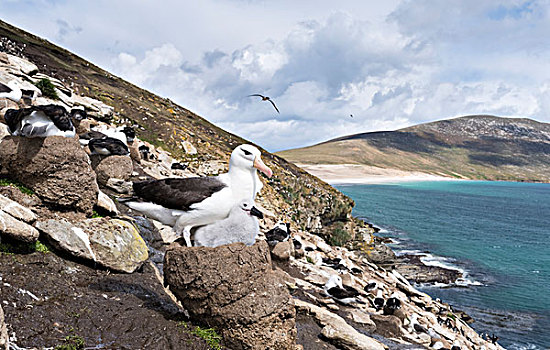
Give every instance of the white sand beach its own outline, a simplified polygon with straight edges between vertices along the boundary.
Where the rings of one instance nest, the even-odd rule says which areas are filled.
[[[295,164],[310,173],[318,177],[329,184],[373,184],[399,182],[432,181],[447,181],[458,180],[453,178],[418,172],[412,172],[394,169],[386,169],[372,166],[353,164]]]

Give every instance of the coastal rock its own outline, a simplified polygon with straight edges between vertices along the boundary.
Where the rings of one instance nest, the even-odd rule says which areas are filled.
[[[0,123],[0,141],[5,137],[10,135],[8,128],[6,124]],[[0,115],[2,115],[4,114],[3,111],[0,110]],[[2,102],[0,100],[0,107],[2,106]]]
[[[12,55],[6,55],[8,56],[8,60],[11,67],[18,69],[23,73],[27,75],[32,75],[37,72],[38,72],[38,67],[33,63],[23,58]]]
[[[276,244],[273,248],[271,252],[272,256],[273,257],[278,260],[289,260],[291,255],[292,249],[292,242],[288,241],[284,241],[286,242],[280,242]]]
[[[198,153],[196,148],[188,141],[183,141],[182,143],[182,147],[186,153],[186,154],[191,155],[195,155]]]
[[[91,215],[93,206],[97,203],[98,188],[95,175],[90,166],[88,157],[76,139],[57,136],[42,138],[30,138],[7,136],[0,143],[0,163],[13,179],[32,189],[47,205],[64,210],[76,210]]]
[[[27,223],[31,223],[35,221],[37,217],[31,210],[8,198],[0,194],[0,210],[12,216],[17,219],[18,219]]]
[[[377,350],[383,350],[387,348],[385,345],[372,338],[360,333],[351,326],[345,322],[345,320],[339,316],[322,308],[301,300],[295,299],[296,309],[300,312],[312,315],[320,325],[323,327],[321,331],[323,336],[327,338],[339,348],[350,350],[358,350],[362,349]]]
[[[9,348],[9,339],[8,334],[7,327],[5,323],[3,310],[1,306],[0,307],[0,350],[8,350]]]
[[[123,179],[116,178],[110,177],[105,185],[105,186],[119,193],[124,194],[129,194],[133,192],[133,187],[132,182],[123,180]]]
[[[294,304],[281,275],[272,269],[269,248],[264,240],[250,246],[239,243],[212,248],[206,247],[178,247],[168,251],[165,256],[164,267],[165,280],[192,317],[191,318],[219,329],[223,336],[228,347],[232,349],[294,349],[296,336]]]
[[[119,213],[118,209],[117,209],[115,204],[112,199],[100,190],[98,193],[98,200],[96,206],[101,209],[109,213],[114,215],[118,215]]]
[[[2,210],[0,210],[0,233],[16,240],[31,243],[36,242],[39,236],[39,232],[33,227],[29,225],[22,221],[20,221],[15,218]]]
[[[130,157],[126,156],[117,155],[105,157],[98,155],[91,155],[92,167],[97,175],[97,182],[102,185],[107,185],[109,179],[114,178],[124,180],[128,180],[132,173],[133,169],[132,161]]]
[[[369,317],[376,325],[376,333],[389,338],[400,338],[404,334],[401,321],[398,317],[391,315],[378,315],[374,314]]]
[[[134,272],[148,257],[148,249],[145,243],[138,233],[134,226],[127,222],[118,219],[96,218],[82,221],[74,225],[65,220],[50,220],[38,222],[35,226],[47,235],[52,243],[57,247],[77,257],[91,260],[113,270],[129,273]]]

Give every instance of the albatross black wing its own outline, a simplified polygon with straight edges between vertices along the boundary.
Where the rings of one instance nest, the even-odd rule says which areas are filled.
[[[269,100],[269,101],[273,106],[278,113],[280,114],[280,113],[277,107],[274,102],[270,99]]]
[[[248,95],[248,97],[257,96],[257,97],[261,97],[263,99],[266,97],[260,94],[250,94],[252,95]]]
[[[59,130],[64,131],[68,131],[73,129],[73,125],[70,117],[64,107],[58,105],[50,104],[51,105],[36,106],[30,107],[41,111],[42,111],[54,124]]]
[[[10,87],[2,83],[0,83],[0,93],[9,93],[13,90]]]
[[[136,182],[132,185],[136,195],[146,200],[163,206],[172,209],[189,210],[191,205],[202,201],[226,187],[225,184],[215,177],[194,177],[192,178],[170,178],[159,180],[153,180],[141,182]]]

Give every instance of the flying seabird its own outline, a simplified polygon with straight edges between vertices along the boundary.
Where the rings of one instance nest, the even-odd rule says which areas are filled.
[[[19,101],[22,97],[22,93],[21,89],[17,86],[16,80],[12,80],[6,84],[0,82],[0,98],[6,98],[11,100],[15,102],[19,102]]]
[[[290,223],[286,223],[279,221],[273,228],[265,233],[266,239],[270,245],[274,245],[280,242],[283,242],[288,240],[290,236]]]
[[[280,114],[279,110],[278,109],[273,100],[270,99],[270,97],[259,94],[251,94],[253,95],[248,95],[249,97],[254,96],[261,97],[262,99],[262,101],[268,101],[272,104],[276,111]]]
[[[224,219],[211,224],[199,227],[194,233],[194,246],[216,247],[222,245],[240,242],[250,246],[254,244],[259,231],[258,218],[263,219],[263,215],[254,205],[253,200],[243,200],[233,207],[230,212],[228,217]]]
[[[190,246],[191,228],[212,223],[226,218],[234,205],[245,199],[253,199],[263,186],[257,174],[256,168],[271,178],[272,172],[262,161],[260,151],[252,145],[240,145],[233,150],[229,163],[229,172],[217,176],[207,177],[173,178],[135,182],[133,186],[135,194],[144,200],[144,202],[131,201],[126,203],[129,207],[165,224],[173,227],[174,231],[179,234],[183,234],[186,244]]]
[[[123,142],[118,139],[109,137],[92,139],[88,143],[89,150],[90,149],[92,154],[99,154],[104,156],[119,155],[127,155],[130,153],[128,147]]]
[[[331,297],[335,300],[343,304],[349,304],[354,302],[359,303],[363,303],[362,301],[356,298],[361,294],[358,291],[351,287],[343,286],[342,280],[340,276],[332,274],[324,286],[324,291],[326,295]]]
[[[8,109],[5,114],[4,118],[8,126],[10,134],[14,136],[35,137],[62,136],[67,137],[75,137],[75,129],[70,116],[67,112],[64,107],[57,105],[51,104],[49,105],[43,105],[20,109]]]

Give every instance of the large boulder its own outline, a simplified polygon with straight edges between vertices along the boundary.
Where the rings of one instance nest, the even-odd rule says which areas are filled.
[[[148,248],[134,226],[126,221],[116,219],[100,218],[95,218],[82,221],[74,225],[65,220],[50,220],[37,222],[36,227],[47,235],[54,246],[77,257],[94,261],[105,267],[121,272],[132,273],[148,259]]]
[[[63,210],[76,210],[91,216],[93,206],[97,203],[98,189],[95,174],[90,167],[89,158],[76,139],[57,136],[42,138],[30,138],[7,136],[0,143],[0,165],[9,173],[10,177],[30,188],[41,198],[43,202],[52,207]]]
[[[238,243],[213,248],[205,247],[178,247],[168,251],[165,256],[164,267],[165,280],[177,297],[188,311],[192,318],[211,327],[215,327],[223,336],[228,348],[235,349],[294,349],[296,345],[295,310],[293,301],[284,282],[282,275],[272,269],[269,249],[266,241],[261,241],[251,246]]]

